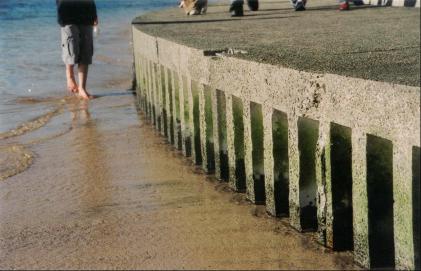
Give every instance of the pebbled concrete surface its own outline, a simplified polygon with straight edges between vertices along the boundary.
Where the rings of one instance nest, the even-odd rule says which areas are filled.
[[[279,1],[261,1],[260,12],[250,12],[245,5],[245,16],[241,18],[231,18],[228,13],[228,1],[222,1],[210,6],[206,15],[202,16],[188,17],[180,9],[174,8],[150,13],[140,16],[133,21],[143,32],[188,46],[204,50],[219,50],[229,48],[245,50],[247,54],[237,54],[236,57],[310,72],[338,74],[353,77],[413,86],[420,86],[420,8],[381,7],[365,6],[358,7],[352,6],[350,12],[337,12],[337,2],[329,0],[309,1],[306,12],[295,12],[291,7],[289,1]]]

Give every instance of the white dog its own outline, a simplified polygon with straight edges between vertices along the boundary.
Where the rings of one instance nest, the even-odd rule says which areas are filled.
[[[208,2],[207,0],[182,0],[179,5],[180,8],[183,8],[187,15],[196,15],[205,14],[207,10]]]

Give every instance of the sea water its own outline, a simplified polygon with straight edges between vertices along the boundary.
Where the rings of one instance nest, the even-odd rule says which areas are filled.
[[[10,130],[52,109],[46,104],[29,102],[51,97],[55,98],[66,95],[65,67],[61,59],[60,30],[57,20],[55,0],[0,0],[0,133]],[[177,0],[96,0],[98,12],[100,34],[95,37],[95,53],[92,65],[89,72],[88,86],[90,93],[97,94],[105,91],[120,90],[129,84],[132,65],[131,40],[131,22],[134,17],[150,10],[177,5]]]

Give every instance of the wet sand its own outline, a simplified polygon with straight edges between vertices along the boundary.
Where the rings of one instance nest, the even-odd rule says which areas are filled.
[[[9,155],[2,150],[20,146],[23,154],[31,154],[31,162],[23,172],[0,182],[0,269],[313,269],[354,269],[351,253],[335,253],[317,244],[310,234],[301,234],[289,227],[286,219],[278,219],[267,216],[261,205],[257,207],[247,202],[242,194],[233,193],[223,184],[203,174],[178,152],[173,149],[138,113],[134,105],[134,97],[126,91],[108,93],[88,103],[69,98],[49,101],[60,110],[41,126],[0,140],[0,163],[11,160],[2,158]],[[16,154],[14,159],[21,161],[21,154]]]

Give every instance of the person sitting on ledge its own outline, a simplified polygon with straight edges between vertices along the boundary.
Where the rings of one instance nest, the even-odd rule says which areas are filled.
[[[341,11],[345,11],[350,9],[349,4],[349,2],[353,2],[353,4],[357,6],[364,5],[364,4],[363,0],[349,0],[351,1],[345,0],[340,0],[340,5],[339,10]]]
[[[56,0],[58,22],[61,27],[61,33],[62,59],[66,66],[67,88],[73,93],[84,99],[89,99],[94,97],[88,93],[86,87],[89,65],[92,64],[93,50],[93,26],[98,25],[98,21],[96,5],[94,0]],[[75,82],[74,67],[77,63],[78,67],[78,73],[79,85]]]
[[[231,0],[230,11],[232,17],[243,16],[244,14],[243,8],[244,0]],[[356,5],[362,5],[364,4],[363,0],[339,0],[340,5],[338,10],[342,11],[349,10],[349,2],[353,2],[355,6]],[[291,0],[291,2],[296,12],[297,11],[303,11],[305,10],[306,0]],[[248,0],[247,3],[251,11],[257,11],[259,7],[259,3],[258,0]]]
[[[339,11],[345,11],[350,9],[349,4],[349,2],[353,2],[356,6],[365,4],[364,3],[363,0],[339,0]],[[297,11],[303,11],[305,10],[306,0],[291,0],[291,2],[296,12]]]
[[[230,11],[232,17],[241,16],[245,15],[244,14],[243,8],[244,0],[231,0]],[[258,0],[247,0],[247,2],[248,6],[251,11],[257,11],[259,7],[259,3]]]
[[[205,14],[207,10],[208,2],[207,0],[183,0],[179,3],[179,7],[184,9],[185,13],[188,15],[198,15]]]

